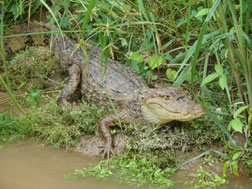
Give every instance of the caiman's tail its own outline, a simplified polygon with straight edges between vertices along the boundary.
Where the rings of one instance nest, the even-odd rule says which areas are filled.
[[[10,36],[6,38],[4,38],[4,47],[5,55],[6,59],[8,57],[19,50],[24,48],[28,46],[40,45],[41,46],[48,45],[49,42],[49,38],[50,34],[45,34],[25,35],[25,34],[29,33],[33,33],[46,32],[50,31],[49,27],[46,26],[46,24],[40,24],[37,22],[31,22],[30,24],[24,23],[19,25],[11,26],[9,30],[4,31],[4,36]],[[18,36],[12,37],[11,38],[11,35],[19,35],[17,34],[22,34],[22,36]],[[0,52],[0,64],[2,61],[2,55]],[[1,48],[1,43],[0,46]]]

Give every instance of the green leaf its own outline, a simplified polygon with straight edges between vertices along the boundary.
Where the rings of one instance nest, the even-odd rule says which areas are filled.
[[[157,80],[158,76],[159,75],[152,75],[152,80]]]
[[[13,124],[17,121],[15,120],[6,118],[7,116],[7,110],[5,110],[1,113],[0,114],[0,127],[5,127]]]
[[[229,166],[231,161],[229,161],[231,160],[227,161],[223,164],[223,169],[222,167],[223,174],[222,172],[223,177],[226,177],[226,170]]]
[[[172,61],[173,59],[173,57],[168,53],[170,52],[166,53],[165,54],[165,59],[169,61]]]
[[[171,69],[167,69],[166,71],[166,75],[169,80],[173,81],[177,78],[176,77],[177,72],[176,71]]]
[[[148,70],[149,68],[149,67],[145,65],[144,68],[144,70]]]
[[[237,116],[240,115],[240,113],[244,111],[244,110],[248,108],[248,106],[243,106],[241,107],[237,110],[235,112],[233,116],[235,118],[239,117]]]
[[[70,22],[70,18],[67,14],[67,16],[65,16],[61,22],[61,27],[67,27]]]
[[[18,16],[17,5],[17,3],[13,3],[10,9],[10,13],[11,11],[14,17],[15,20]]]
[[[209,14],[208,14],[206,19],[205,22],[209,22],[211,18],[214,14],[216,9],[220,3],[222,1],[220,0],[215,0],[214,3],[209,12]]]
[[[40,94],[41,90],[35,89],[30,92],[30,93],[34,100],[38,103],[40,102],[39,99]]]
[[[216,174],[215,176],[215,180],[218,182],[222,181],[222,178]]]
[[[230,132],[231,127],[236,131],[240,132],[241,134],[242,132],[242,124],[239,118],[236,118],[231,121],[230,122],[228,125],[228,129]]]
[[[96,0],[91,0],[88,6],[87,12],[86,13],[83,19],[82,30],[83,36],[85,32],[86,31],[86,27],[90,19],[91,13],[92,13],[92,9],[94,8]]]
[[[209,75],[202,81],[201,86],[203,86],[208,83],[212,81],[221,75],[217,74],[219,73],[214,73]]]
[[[143,14],[146,20],[148,20],[148,17],[144,7],[144,5],[142,1],[143,0],[139,0],[137,1],[138,3],[139,11]]]
[[[144,68],[142,68],[143,64],[140,63],[143,63],[144,60],[143,55],[137,52],[135,52],[131,54],[130,58],[130,62],[126,64],[133,68],[139,73],[143,71],[145,70],[141,70]]]
[[[131,59],[137,62],[143,62],[144,60],[144,59],[143,55],[137,52],[134,52],[131,57]]]
[[[233,162],[233,173],[237,176],[239,176],[238,167],[237,162]]]
[[[150,60],[149,63],[150,66],[152,70],[158,67],[162,64],[163,60],[161,56],[155,55],[153,55]]]
[[[0,113],[0,120],[4,119],[5,115],[6,117],[7,111],[8,110],[4,110],[4,111]]]
[[[18,87],[17,89],[19,90],[20,89],[28,82],[23,81],[22,82]]]
[[[192,65],[189,65],[187,66],[183,69],[181,73],[174,82],[173,85],[173,87],[179,87],[184,81],[187,77],[190,72],[192,67],[190,66]]]
[[[215,67],[216,72],[220,74],[221,76],[223,73],[223,68],[220,64],[216,64]]]
[[[6,127],[10,125],[14,125],[12,124],[16,123],[16,120],[3,120],[5,121],[0,121],[0,127]]]
[[[210,10],[209,8],[204,8],[200,10],[195,16],[196,17],[198,17],[208,14]]]
[[[205,110],[207,111],[205,112],[207,116],[209,116],[210,119],[214,121],[214,122],[222,131],[235,146],[236,144],[236,142],[230,134],[226,128],[223,124],[210,110],[207,106],[204,106]],[[200,103],[199,99],[195,98],[196,100],[196,102]]]
[[[238,152],[234,154],[232,158],[233,162],[234,161],[241,155],[241,152]]]
[[[171,39],[173,40],[168,40],[170,41],[165,44],[161,46],[163,47],[161,48],[165,49],[169,47],[175,40],[176,39]],[[166,54],[166,53],[165,52],[165,54]]]
[[[188,21],[186,19],[182,18],[180,19],[179,20],[179,21],[176,27],[177,28],[186,23]]]
[[[227,85],[227,79],[225,75],[222,75],[219,79],[219,84],[222,90],[224,90]]]
[[[128,43],[126,39],[124,38],[118,38],[121,40],[121,44],[123,47],[128,45]]]
[[[61,31],[59,22],[58,21],[56,17],[56,16],[53,11],[44,0],[40,0],[40,1],[48,10],[51,14],[54,20],[59,28],[60,32]]]

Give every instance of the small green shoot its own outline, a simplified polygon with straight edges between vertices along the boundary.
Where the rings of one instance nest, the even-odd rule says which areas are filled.
[[[228,127],[229,132],[231,129],[232,127],[232,129],[241,133],[242,133],[243,124],[242,123],[240,119],[240,118],[237,117],[242,113],[242,112],[248,108],[248,106],[243,106],[241,107],[235,111],[235,114],[234,112],[233,117],[234,119],[229,122]]]
[[[153,55],[148,63],[152,71],[153,70],[156,68],[157,68],[162,65],[163,61],[163,60],[162,56],[157,55]]]
[[[231,158],[231,160],[226,161],[223,166],[223,176],[224,178],[228,176],[227,175],[226,172],[227,168],[232,167],[232,169],[233,173],[237,176],[239,176],[238,167],[238,161],[242,154],[242,152],[236,152]]]
[[[195,176],[193,180],[189,182],[184,183],[194,185],[189,189],[196,189],[203,188],[214,189],[220,186],[220,185],[228,183],[228,181],[226,179],[219,176],[215,173],[211,173],[211,172],[204,171],[202,166],[200,166],[198,170],[198,172]]]
[[[40,102],[40,94],[41,90],[37,89],[35,89],[30,92],[30,93],[33,99],[39,104]]]
[[[15,124],[16,120],[10,118],[10,116],[6,113],[8,113],[7,110],[4,110],[4,111],[0,113],[0,129],[4,127],[10,126],[14,124]]]
[[[167,69],[166,71],[166,75],[167,77],[170,81],[174,81],[176,78],[177,72],[176,71],[171,69]]]
[[[203,86],[218,78],[219,78],[219,86],[220,86],[222,90],[226,89],[226,91],[229,95],[228,96],[230,97],[228,84],[227,83],[227,77],[225,73],[224,74],[224,69],[220,64],[216,64],[215,66],[215,70],[216,72],[209,75],[202,81],[201,86]],[[229,98],[230,99],[230,103],[231,103],[231,99]]]

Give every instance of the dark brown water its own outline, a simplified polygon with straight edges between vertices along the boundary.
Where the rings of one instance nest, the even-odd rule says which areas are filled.
[[[0,189],[97,189],[95,188],[104,189],[131,189],[134,187],[122,185],[112,181],[104,182],[106,181],[100,181],[94,178],[65,179],[64,175],[72,172],[76,169],[80,169],[92,163],[93,164],[97,163],[100,159],[91,158],[76,152],[66,152],[62,149],[58,150],[50,146],[39,143],[33,140],[28,140],[15,144],[5,144],[3,150],[0,150]],[[228,185],[222,185],[219,189],[252,189],[252,181],[251,183],[247,177],[234,177]],[[194,169],[194,165],[188,170],[179,171],[174,177],[174,179],[181,182],[176,184],[176,185],[170,189],[186,189],[190,187],[187,185],[183,185],[184,181],[194,179],[188,175],[191,175]],[[141,188],[150,188],[146,186]],[[197,165],[195,164],[195,170]]]

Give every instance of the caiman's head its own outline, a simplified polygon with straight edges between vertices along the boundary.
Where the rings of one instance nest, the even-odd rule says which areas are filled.
[[[183,121],[187,121],[192,120],[199,117],[204,114],[205,110],[200,104],[197,104],[189,99],[187,97],[185,93],[181,87],[179,88],[169,87],[171,88],[158,90],[156,89],[149,91],[147,95],[143,97],[142,108],[142,112],[145,120],[151,123],[159,124],[163,124],[174,120]]]

